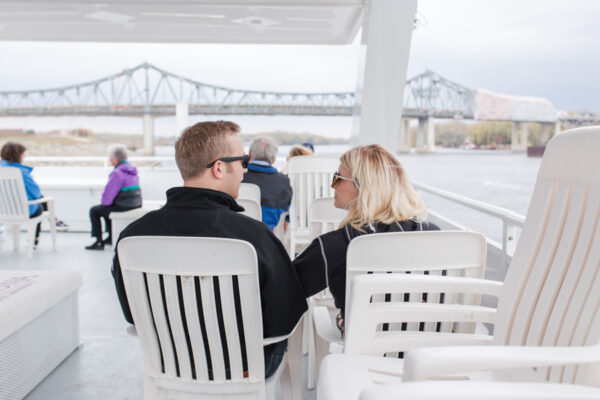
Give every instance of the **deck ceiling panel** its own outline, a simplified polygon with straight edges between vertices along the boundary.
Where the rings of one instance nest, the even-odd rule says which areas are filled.
[[[353,40],[361,24],[365,0],[298,0],[294,1],[276,0],[170,1],[132,0],[128,1],[106,0],[100,3],[86,0],[72,1],[52,1],[34,0],[8,1],[0,0],[0,40],[134,42],[246,43],[265,44],[346,44]]]

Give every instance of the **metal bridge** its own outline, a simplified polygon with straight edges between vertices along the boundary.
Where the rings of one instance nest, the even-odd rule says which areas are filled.
[[[322,93],[293,93],[241,90],[207,84],[168,72],[148,63],[144,63],[116,74],[92,81],[57,88],[0,92],[0,116],[145,116],[171,116],[175,114],[176,104],[183,103],[188,105],[189,114],[216,115],[282,115],[311,116],[352,116],[355,101],[354,92]],[[403,116],[409,118],[433,117],[438,118],[474,118],[474,91],[444,78],[429,70],[407,81],[405,91]]]

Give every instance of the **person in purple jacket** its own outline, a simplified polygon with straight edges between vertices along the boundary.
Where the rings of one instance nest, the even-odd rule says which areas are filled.
[[[95,242],[85,248],[89,250],[103,250],[105,245],[112,245],[110,213],[116,211],[125,211],[141,207],[142,203],[141,191],[139,185],[139,181],[136,168],[127,162],[127,151],[124,145],[115,144],[110,146],[109,151],[109,158],[111,165],[115,167],[110,174],[108,182],[102,194],[101,204],[91,207],[89,214],[92,228],[91,235],[96,238]],[[108,237],[103,240],[102,234],[101,217],[105,222],[105,229],[108,233]]]

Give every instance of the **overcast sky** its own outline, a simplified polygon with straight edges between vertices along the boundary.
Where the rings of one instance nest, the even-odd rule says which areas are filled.
[[[429,69],[470,88],[482,88],[502,93],[546,97],[557,109],[600,111],[600,0],[418,0],[419,27],[413,33],[408,78]],[[354,91],[356,83],[359,47],[357,39],[354,44],[343,46],[300,46],[228,45],[0,42],[0,91],[54,87],[96,79],[148,61],[163,69],[203,82],[243,89],[286,91]],[[330,136],[349,137],[351,118],[329,118],[231,117],[241,123],[244,131],[251,132],[279,129],[291,131],[310,131]],[[0,127],[30,127],[34,129],[85,126],[97,130],[132,132],[141,131],[141,120],[122,118],[82,119],[76,118],[26,119],[0,118]],[[170,134],[173,120],[157,120],[156,131],[160,134]]]

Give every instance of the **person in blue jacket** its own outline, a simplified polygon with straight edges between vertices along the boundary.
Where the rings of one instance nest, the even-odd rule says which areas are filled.
[[[33,178],[31,173],[34,168],[22,164],[26,149],[26,147],[20,143],[14,142],[5,143],[0,152],[1,159],[0,164],[1,167],[12,167],[17,168],[21,171],[26,193],[28,200],[36,200],[42,198],[41,190]],[[39,204],[33,204],[29,205],[29,217],[33,218],[40,215],[46,208],[46,202]],[[34,245],[38,246],[41,224],[37,223]],[[66,230],[67,226],[64,222],[57,220],[57,229],[62,230]]]
[[[261,199],[262,221],[272,229],[278,224],[281,214],[289,209],[292,197],[292,190],[289,178],[272,166],[276,159],[278,148],[274,140],[268,137],[259,137],[252,141],[249,151],[250,161],[248,166],[248,170],[244,176],[243,182],[255,184],[259,186],[261,190]]]

